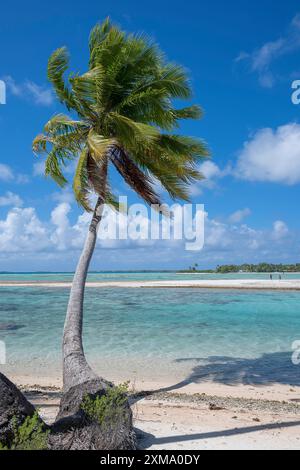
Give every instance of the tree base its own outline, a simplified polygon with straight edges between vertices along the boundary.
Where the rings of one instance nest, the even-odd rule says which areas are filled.
[[[0,372],[0,442],[3,446],[10,447],[14,438],[13,423],[14,421],[16,426],[18,426],[23,423],[26,418],[35,414],[35,408],[28,401],[18,388],[5,376]]]
[[[97,397],[103,397],[108,389],[112,389],[113,385],[99,378],[90,380],[73,387],[63,394],[58,415],[55,422],[52,426],[48,426],[40,420],[49,431],[48,447],[51,450],[136,450],[136,438],[132,423],[132,413],[126,396],[122,404],[121,411],[113,421],[100,424],[98,420],[90,416],[83,410],[82,405],[86,396],[94,400]],[[0,372],[0,443],[9,449],[14,438],[13,423],[19,427],[28,416],[33,416],[36,410],[28,401],[19,389]]]
[[[132,450],[136,449],[136,438],[133,429],[132,418],[132,414],[127,398],[123,403],[121,411],[111,422],[106,422],[101,424],[95,419],[89,416],[83,411],[82,406],[83,402],[86,397],[93,399],[104,396],[107,390],[113,386],[111,384],[99,378],[90,380],[73,387],[63,394],[58,415],[56,421],[52,427],[49,442],[50,448],[57,450]]]

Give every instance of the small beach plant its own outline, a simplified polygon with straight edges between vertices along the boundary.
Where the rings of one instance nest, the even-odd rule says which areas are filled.
[[[36,137],[33,143],[34,153],[45,155],[45,174],[62,187],[68,183],[63,169],[69,164],[76,161],[76,166],[73,187],[75,199],[84,210],[93,213],[85,244],[75,272],[68,305],[63,338],[63,376],[65,389],[97,377],[85,359],[82,342],[82,326],[84,291],[88,269],[95,246],[104,203],[118,207],[109,179],[109,166],[114,166],[130,188],[148,204],[159,205],[161,201],[157,191],[159,184],[174,199],[189,201],[189,184],[202,178],[197,166],[208,153],[202,141],[177,133],[181,119],[199,119],[202,113],[198,106],[175,107],[174,101],[191,99],[191,87],[183,67],[168,62],[157,46],[143,35],[126,34],[107,19],[91,31],[89,42],[89,63],[86,73],[73,73],[66,76],[69,65],[68,51],[65,47],[56,50],[48,60],[48,77],[60,102],[66,107],[71,115],[55,114],[44,127],[44,132]],[[97,198],[96,204],[91,205],[91,197],[94,193]]]
[[[114,387],[108,387],[105,394],[93,398],[87,395],[84,398],[81,408],[89,418],[96,421],[101,427],[107,427],[115,425],[118,421],[123,419],[124,413],[124,406],[127,400],[128,382]]]
[[[21,425],[16,424],[18,423],[17,418],[13,418],[11,424],[13,432],[14,437],[10,447],[5,446],[0,443],[0,450],[47,450],[47,443],[49,432],[41,421],[37,412],[35,412],[33,416],[28,416]]]

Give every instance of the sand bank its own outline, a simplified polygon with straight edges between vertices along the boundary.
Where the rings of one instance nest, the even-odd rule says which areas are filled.
[[[93,282],[87,282],[85,287],[92,288],[186,288],[215,289],[233,289],[268,290],[300,290],[300,279],[292,280],[265,280],[259,279],[219,280],[192,280],[149,281],[115,281]],[[28,281],[0,281],[0,287],[32,287],[71,288],[71,282]]]

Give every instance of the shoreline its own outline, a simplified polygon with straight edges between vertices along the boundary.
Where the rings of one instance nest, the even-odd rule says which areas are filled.
[[[210,289],[265,290],[298,291],[300,291],[300,279],[294,280],[268,280],[256,279],[218,280],[181,280],[159,281],[116,281],[86,282],[86,288],[187,288]],[[72,283],[68,281],[9,281],[0,281],[0,287],[33,287],[70,288]]]
[[[117,385],[125,382],[129,382],[129,389],[133,394],[138,393],[153,394],[162,393],[166,395],[191,396],[205,395],[218,397],[221,399],[233,398],[232,399],[273,401],[283,403],[300,403],[300,386],[282,384],[276,383],[264,385],[244,384],[227,385],[222,383],[205,380],[198,382],[177,381],[170,378],[151,379],[145,377],[131,376],[126,373],[126,378],[120,374],[109,375],[107,370],[103,373],[103,376],[108,380]],[[5,375],[23,390],[45,390],[60,391],[62,388],[62,378],[60,374],[51,376],[33,375],[28,374],[24,375],[4,371]]]

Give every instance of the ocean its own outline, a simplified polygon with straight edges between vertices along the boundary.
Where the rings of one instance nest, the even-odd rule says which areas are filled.
[[[300,367],[293,364],[291,359],[293,342],[300,341],[300,291],[255,291],[179,288],[181,289],[86,288],[84,326],[84,344],[87,357],[94,367],[108,379],[137,380],[147,380],[154,377],[162,381],[166,376],[178,381],[200,381],[205,380],[229,384],[250,384],[257,385],[277,383],[293,385],[300,385]],[[0,341],[5,342],[7,363],[0,368],[6,374],[34,375],[39,376],[55,376],[61,372],[61,338],[68,297],[68,288],[32,287],[0,287]],[[138,280],[187,279],[187,275],[170,273],[91,273],[88,280]],[[66,273],[29,274],[0,274],[0,280],[69,280],[72,276]],[[250,278],[248,274],[216,276],[222,278]],[[194,275],[193,279],[215,279],[216,275]],[[250,276],[254,278],[269,278],[268,274]],[[284,278],[299,278],[300,274],[289,274]]]

